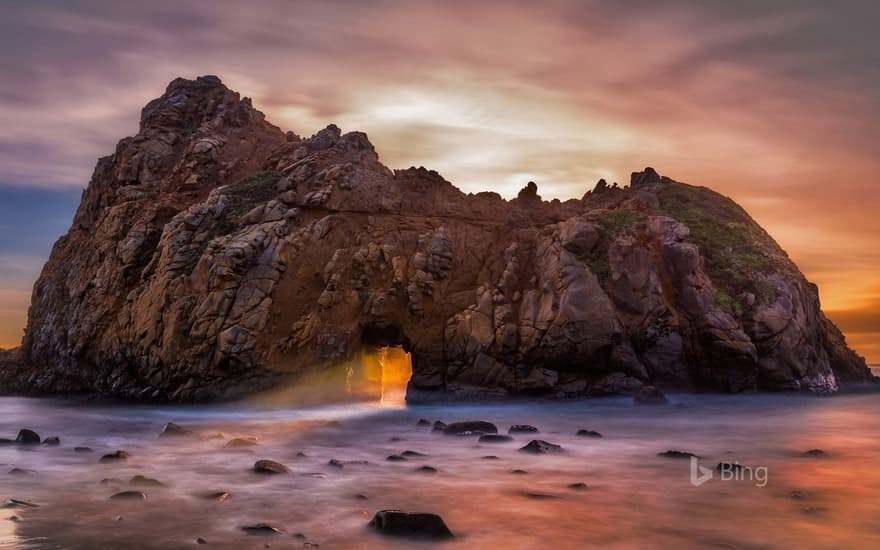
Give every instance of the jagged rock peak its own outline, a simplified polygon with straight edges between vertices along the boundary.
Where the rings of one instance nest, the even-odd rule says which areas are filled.
[[[655,183],[660,183],[662,180],[661,176],[651,167],[646,167],[642,172],[633,172],[631,176],[630,185],[631,188],[636,189]]]
[[[534,181],[529,181],[525,187],[520,190],[517,196],[518,200],[526,202],[539,202],[542,200],[541,196],[537,192],[537,186]]]

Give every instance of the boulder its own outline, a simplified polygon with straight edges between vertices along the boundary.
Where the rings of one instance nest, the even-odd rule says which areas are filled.
[[[149,498],[147,496],[144,492],[138,491],[124,491],[113,494],[110,498],[110,500],[116,500],[139,501],[145,501]]]
[[[428,513],[405,512],[397,510],[384,510],[376,513],[367,526],[385,535],[403,536],[436,539],[447,539],[452,538],[453,534],[439,515]]]
[[[487,434],[479,437],[478,442],[481,443],[503,443],[512,441],[515,439],[512,437],[507,435],[493,434]]]
[[[518,450],[535,454],[559,453],[563,451],[563,449],[560,445],[547,442],[543,440],[532,440],[527,444]]]
[[[40,444],[41,440],[39,435],[31,429],[24,428],[19,431],[15,441],[20,444],[32,445],[33,444]]]
[[[277,462],[269,460],[257,460],[253,467],[253,471],[260,474],[288,474],[292,471],[286,466]]]
[[[174,423],[170,422],[164,425],[160,433],[160,437],[172,437],[191,436],[195,434],[192,431],[184,428]]]
[[[492,423],[485,421],[465,421],[463,422],[457,422],[450,424],[443,430],[446,435],[472,435],[497,434],[497,427]]]
[[[129,459],[131,455],[127,451],[123,450],[117,450],[117,451],[103,455],[99,460],[99,462],[108,462],[125,461]]]
[[[513,434],[532,433],[537,433],[540,431],[535,427],[530,425],[524,424],[516,424],[518,425],[513,425],[508,429],[508,434],[513,435]]]

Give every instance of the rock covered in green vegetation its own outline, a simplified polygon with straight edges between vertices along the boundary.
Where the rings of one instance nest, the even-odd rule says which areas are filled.
[[[93,392],[133,399],[197,401],[231,398],[302,378],[304,374],[347,364],[364,345],[401,345],[411,353],[413,373],[408,392],[409,399],[637,394],[642,387],[723,392],[796,390],[826,393],[873,380],[864,361],[848,348],[841,333],[821,313],[816,287],[807,281],[779,246],[734,202],[706,188],[676,182],[650,169],[634,173],[628,188],[602,182],[578,200],[544,202],[531,181],[513,201],[492,193],[464,194],[438,174],[420,167],[393,171],[381,164],[366,135],[329,126],[307,139],[280,130],[214,76],[176,80],[143,110],[139,134],[121,141],[114,154],[100,160],[68,234],[59,239],[37,283],[22,350],[0,354],[0,383],[6,391],[37,393]]]

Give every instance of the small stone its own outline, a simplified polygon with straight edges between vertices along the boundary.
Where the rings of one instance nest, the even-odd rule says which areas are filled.
[[[487,434],[479,437],[478,443],[503,443],[513,441],[512,437],[507,435],[491,434]]]
[[[425,513],[413,513],[396,510],[384,510],[376,513],[368,526],[384,534],[389,535],[420,537],[435,539],[444,539],[450,538],[454,536],[441,517],[435,514]]]
[[[113,494],[110,498],[110,500],[131,500],[146,501],[148,497],[146,494],[140,491],[124,491]]]
[[[403,461],[407,460],[406,458],[400,455],[394,454],[386,457],[387,462],[388,461]]]
[[[657,453],[657,456],[661,457],[677,459],[688,459],[692,457],[695,458],[701,458],[693,453],[683,451],[675,450],[667,450],[662,452]]]
[[[191,431],[171,422],[165,424],[160,433],[160,437],[170,437],[191,436],[195,433]]]
[[[563,451],[562,446],[542,440],[533,440],[518,450],[535,454],[559,453]]]
[[[76,446],[78,447],[74,447],[74,452],[79,453],[86,453],[93,452],[93,449],[89,447],[85,446]]]
[[[522,496],[532,499],[539,500],[544,500],[559,499],[562,497],[555,495],[544,493],[525,491],[518,493]]]
[[[266,535],[266,536],[282,534],[285,530],[267,523],[258,523],[253,525],[243,526],[242,525],[241,530],[250,535]]]
[[[354,498],[358,500],[368,500],[369,498],[368,496],[360,493],[354,495]]]
[[[21,444],[39,444],[41,441],[40,437],[37,433],[32,430],[24,428],[19,431],[17,436],[15,442]]]
[[[485,421],[465,421],[463,422],[458,422],[447,425],[444,431],[445,434],[450,435],[459,435],[463,436],[491,434],[497,434],[497,427],[492,423]]]
[[[437,473],[437,469],[431,466],[426,465],[420,467],[416,469],[416,472],[425,473]]]
[[[146,486],[163,487],[167,486],[165,484],[155,479],[146,477],[141,475],[135,475],[129,480],[129,484],[135,485]]]
[[[15,515],[11,515],[13,516],[9,516],[8,519],[13,522],[15,522],[19,521],[19,517]]]
[[[124,461],[130,458],[130,454],[126,451],[122,450],[118,450],[113,453],[106,454],[102,456],[99,460],[99,462],[105,462]]]
[[[56,446],[60,445],[60,437],[58,436],[51,436],[46,438],[45,438],[42,443],[43,445],[48,446]]]
[[[443,422],[438,420],[433,425],[433,431],[445,431],[448,425]]]
[[[224,491],[212,491],[201,494],[204,499],[216,501],[218,503],[227,501],[231,496],[231,493]]]
[[[9,498],[3,503],[2,508],[20,508],[33,507],[31,508],[39,507],[39,505],[25,500],[13,498]]]
[[[286,474],[291,473],[291,470],[286,466],[277,462],[269,460],[258,460],[253,467],[254,472],[262,474]]]
[[[409,458],[416,457],[423,457],[428,456],[422,453],[410,450],[406,450],[399,454],[401,454],[401,456]]]
[[[508,430],[508,434],[533,433],[539,433],[539,430],[535,427],[530,425],[524,424],[520,424],[516,425],[512,425]]]
[[[206,544],[207,544],[207,540],[201,537],[200,537],[196,539],[196,543],[201,545]]]
[[[29,475],[35,473],[35,471],[27,469],[18,468],[16,467],[17,468],[13,468],[7,472],[11,475],[21,476],[25,475]]]
[[[423,419],[419,419],[416,424],[418,426],[427,426],[431,425],[430,421],[426,419],[422,418]]]
[[[818,449],[812,449],[802,453],[802,457],[813,458],[829,458],[830,456],[826,451],[816,448]]]
[[[521,469],[515,469],[511,471],[512,474],[517,475],[526,475],[529,473],[525,470]]]
[[[499,460],[499,457],[495,455],[484,455],[486,456],[482,456],[481,459],[486,460]]]
[[[586,484],[582,482],[577,482],[568,485],[568,488],[575,490],[585,490],[588,488]]]
[[[337,459],[331,459],[328,461],[328,465],[333,467],[340,468],[344,468],[345,464],[341,461]]]
[[[602,434],[596,431],[585,429],[581,429],[576,432],[576,436],[586,437],[599,438],[603,438]]]

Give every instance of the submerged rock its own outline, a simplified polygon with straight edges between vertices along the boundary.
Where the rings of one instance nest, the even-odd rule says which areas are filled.
[[[394,454],[386,457],[387,462],[388,461],[405,461],[408,459],[398,454]]]
[[[24,428],[19,431],[17,436],[15,440],[16,443],[29,445],[34,444],[39,444],[41,441],[40,437],[37,433],[32,430]]]
[[[146,477],[142,475],[135,475],[130,479],[128,483],[132,485],[148,486],[159,487],[166,487],[166,485],[160,481],[153,478]]]
[[[189,436],[196,435],[192,431],[184,428],[172,422],[167,422],[163,427],[160,433],[160,437],[172,437]]]
[[[14,498],[10,498],[3,502],[2,508],[32,508],[39,507],[39,505],[35,503],[26,500]]]
[[[437,468],[431,466],[425,465],[416,469],[416,472],[425,473],[437,473]]]
[[[103,455],[99,460],[99,462],[107,462],[124,461],[129,459],[131,455],[127,451],[123,450],[117,450],[117,451]]]
[[[572,483],[568,485],[568,488],[575,490],[586,490],[588,487],[586,483],[580,482],[575,482],[577,483]]]
[[[540,431],[535,427],[530,425],[524,424],[520,424],[516,425],[512,425],[508,430],[508,434],[533,433],[537,433]]]
[[[521,451],[536,454],[558,453],[563,451],[562,446],[542,440],[531,440],[529,443],[519,449]]]
[[[404,457],[411,458],[425,457],[426,455],[422,453],[415,451],[410,450],[406,450],[399,454]]]
[[[204,499],[216,501],[217,503],[224,502],[230,498],[231,498],[231,493],[224,491],[208,491],[210,492],[201,493],[199,496]]]
[[[495,434],[498,432],[497,427],[493,423],[485,421],[465,421],[463,422],[457,422],[447,425],[443,432],[448,435],[472,435]]]
[[[821,449],[812,449],[802,453],[802,456],[809,458],[828,458],[831,456],[827,452]]]
[[[128,500],[145,501],[149,498],[147,496],[144,492],[138,491],[123,491],[113,494],[110,498],[110,500]]]
[[[253,467],[254,472],[262,474],[286,474],[291,473],[291,470],[286,466],[280,463],[270,460],[258,460]]]
[[[668,450],[657,453],[657,456],[661,457],[677,459],[700,458],[699,456],[689,452],[676,450]]]
[[[83,446],[77,446],[75,447],[74,448],[74,452],[79,453],[84,453],[93,452],[93,450],[91,447]]]
[[[282,528],[266,523],[259,523],[251,525],[243,526],[242,525],[241,530],[250,535],[261,535],[270,536],[283,534],[285,532]]]
[[[60,437],[58,436],[51,436],[46,438],[45,438],[42,443],[43,445],[48,446],[59,446],[60,444]]]
[[[435,539],[445,539],[452,538],[453,534],[446,525],[442,518],[436,514],[404,512],[397,510],[384,510],[376,513],[373,519],[369,522],[368,526],[384,534],[402,536],[421,537]]]
[[[577,436],[583,437],[602,438],[602,434],[596,431],[585,429],[581,429],[576,432]]]
[[[257,438],[253,437],[248,437],[246,438],[243,437],[239,438],[234,438],[227,442],[224,446],[226,448],[242,448],[254,446],[258,445]]]

